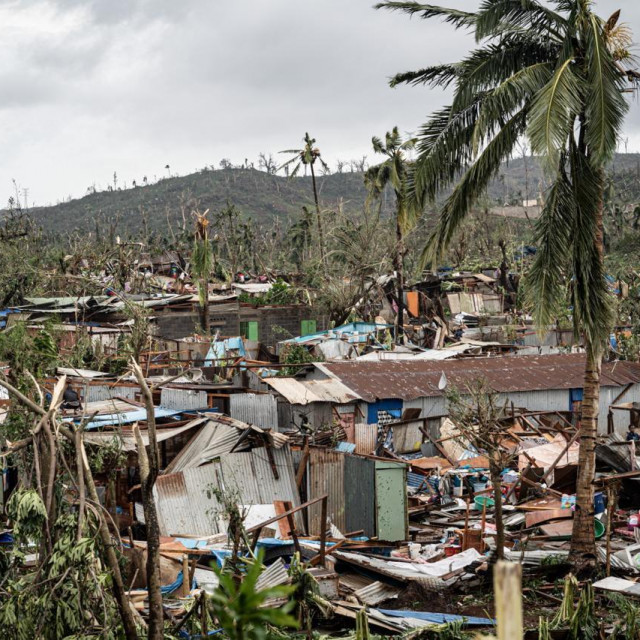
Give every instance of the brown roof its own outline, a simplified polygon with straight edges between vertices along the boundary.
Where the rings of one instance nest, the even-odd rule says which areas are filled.
[[[327,371],[369,403],[378,399],[396,398],[406,400],[443,394],[438,387],[442,374],[446,375],[448,385],[462,386],[484,378],[493,390],[500,393],[543,390],[582,388],[585,362],[585,354],[559,354],[539,356],[509,356],[437,361],[421,360],[403,360],[340,362],[324,363],[318,367]],[[640,382],[640,363],[620,361],[604,364],[602,370],[601,385],[619,387],[627,384]]]

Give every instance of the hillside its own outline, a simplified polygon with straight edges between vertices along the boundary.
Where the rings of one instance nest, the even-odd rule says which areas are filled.
[[[190,175],[162,179],[156,183],[123,190],[99,192],[53,206],[34,208],[29,211],[46,232],[63,233],[79,230],[94,230],[97,220],[116,225],[119,230],[135,231],[147,223],[150,230],[166,229],[168,221],[177,226],[182,222],[183,211],[187,218],[193,209],[218,211],[229,201],[238,207],[243,214],[260,222],[269,223],[278,218],[285,222],[297,216],[303,206],[313,206],[311,177],[289,179],[252,169],[233,168],[217,170],[204,170]],[[361,209],[366,196],[362,173],[338,173],[317,178],[323,206],[332,207],[341,201],[346,211]]]
[[[311,178],[302,176],[291,179],[282,176],[272,175],[253,169],[232,168],[216,170],[205,170],[189,175],[162,179],[156,183],[123,190],[99,192],[53,206],[30,209],[30,213],[47,233],[64,234],[69,232],[94,230],[97,224],[108,227],[113,225],[120,233],[136,231],[146,225],[151,230],[165,232],[168,222],[177,228],[193,209],[217,211],[229,201],[236,205],[242,213],[260,223],[271,224],[277,219],[286,224],[299,215],[302,206],[313,206]],[[535,158],[517,158],[505,165],[498,179],[494,180],[488,191],[488,199],[496,204],[519,203],[525,198],[534,199],[546,189],[542,171]],[[340,202],[346,212],[360,210],[366,197],[362,173],[337,173],[317,178],[323,207],[336,207]],[[620,198],[637,200],[640,196],[640,154],[617,154],[613,162],[611,170]]]

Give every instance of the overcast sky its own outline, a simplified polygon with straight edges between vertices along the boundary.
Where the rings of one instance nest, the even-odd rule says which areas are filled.
[[[172,173],[186,174],[229,157],[234,163],[257,160],[257,155],[298,146],[306,130],[316,137],[327,162],[370,156],[370,139],[397,124],[403,131],[414,131],[432,110],[445,103],[443,92],[418,88],[388,88],[386,79],[396,72],[458,59],[473,44],[464,34],[454,32],[449,25],[371,9],[374,0],[0,0],[0,14],[0,207],[13,192],[12,180],[29,189],[29,203],[44,204],[83,195],[91,184],[103,189],[117,171],[120,184],[165,175],[167,163]],[[640,40],[640,2],[636,0],[598,0],[598,11],[605,16],[618,7]],[[634,105],[627,121],[628,151],[640,151],[640,109]],[[443,4],[468,8],[475,0],[454,0]]]

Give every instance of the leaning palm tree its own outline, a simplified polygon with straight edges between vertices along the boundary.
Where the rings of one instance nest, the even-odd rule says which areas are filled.
[[[307,131],[304,138],[304,147],[301,149],[294,149],[282,151],[279,153],[294,154],[291,158],[280,166],[278,170],[293,167],[289,174],[290,179],[296,176],[302,167],[309,168],[312,180],[313,193],[316,212],[316,217],[319,240],[320,254],[322,263],[326,265],[326,254],[320,206],[316,179],[315,166],[317,161],[326,172],[329,168],[322,158],[320,150],[314,146],[316,142],[316,138],[311,138]]]
[[[396,343],[402,342],[404,319],[404,264],[405,246],[404,241],[405,235],[415,224],[419,216],[420,208],[415,206],[416,202],[408,193],[408,178],[410,163],[406,154],[415,147],[416,140],[412,138],[403,141],[396,125],[392,131],[386,133],[384,142],[378,137],[372,137],[372,144],[375,152],[386,156],[386,160],[379,164],[371,167],[365,172],[365,183],[374,197],[380,197],[388,185],[393,189],[396,201],[395,223],[396,229],[396,241],[393,256],[394,267],[396,271],[396,291],[398,311],[396,318]]]
[[[530,297],[538,327],[548,327],[566,302],[564,285],[569,282],[575,332],[583,334],[586,356],[576,508],[570,557],[578,568],[589,568],[595,559],[593,488],[601,364],[613,319],[612,305],[605,282],[602,236],[604,169],[615,151],[627,105],[623,95],[629,81],[636,82],[639,74],[626,68],[630,43],[628,28],[618,24],[619,11],[606,22],[597,17],[589,0],[553,0],[543,3],[532,0],[484,0],[477,11],[469,12],[409,2],[384,2],[377,6],[427,18],[440,17],[458,29],[473,30],[478,45],[464,60],[397,75],[390,84],[409,83],[453,88],[452,104],[435,113],[421,129],[412,191],[420,204],[433,199],[443,188],[456,183],[442,208],[438,222],[424,252],[424,261],[434,264],[441,258],[460,225],[505,161],[510,158],[518,141],[527,135],[533,152],[542,157],[551,184],[536,230],[538,251],[529,276]]]

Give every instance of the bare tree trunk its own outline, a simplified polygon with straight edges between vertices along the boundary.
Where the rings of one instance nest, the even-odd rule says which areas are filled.
[[[147,535],[147,553],[146,566],[147,588],[149,596],[148,640],[163,640],[164,634],[164,619],[162,601],[160,569],[160,536],[158,520],[153,495],[153,489],[158,475],[159,465],[159,457],[153,400],[151,391],[138,364],[132,360],[132,368],[143,393],[147,415],[147,426],[149,442],[149,451],[148,456],[138,426],[133,427],[138,451],[143,505]],[[183,576],[187,581],[189,576]]]
[[[404,331],[404,241],[399,212],[396,217],[396,249],[394,258],[396,274],[396,293],[398,310],[396,318],[396,344],[401,344]]]
[[[103,513],[100,512],[99,525],[99,532],[105,555],[105,559],[112,575],[113,582],[112,587],[117,604],[127,640],[137,640],[138,635],[134,617],[129,599],[127,595],[114,546],[114,542]],[[90,499],[97,505],[100,505],[99,498],[81,437],[79,441],[80,451],[84,472],[84,479]],[[73,434],[68,434],[68,438],[74,440]]]
[[[326,262],[325,247],[321,214],[317,189],[315,173],[313,163],[311,163],[310,168],[312,180],[314,198],[317,218],[317,226],[318,230],[320,251],[322,263],[326,266]]]
[[[204,278],[200,286],[204,288],[204,305],[200,305],[200,319],[201,327],[204,333],[208,334],[210,331],[209,306],[209,297],[208,282],[207,278]]]
[[[490,468],[490,475],[492,484],[494,491],[495,513],[496,537],[496,558],[499,560],[504,560],[504,552],[505,536],[503,516],[501,485],[501,473],[502,467],[492,464]]]

